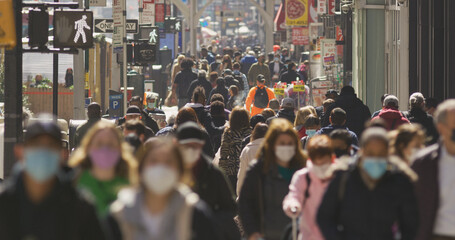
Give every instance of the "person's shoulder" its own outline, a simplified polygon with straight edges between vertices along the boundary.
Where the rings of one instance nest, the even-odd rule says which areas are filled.
[[[422,164],[427,163],[433,161],[435,161],[439,152],[440,148],[439,142],[435,144],[431,145],[417,152],[414,158],[414,160],[412,166],[414,168],[419,166]]]

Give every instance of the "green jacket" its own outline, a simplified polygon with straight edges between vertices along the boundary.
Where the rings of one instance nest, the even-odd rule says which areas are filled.
[[[259,65],[259,63],[254,63],[250,68],[248,74],[248,81],[250,85],[250,87],[252,87],[256,85],[257,76],[260,74],[264,75],[265,79],[266,79],[265,84],[266,86],[270,87],[271,81],[270,71],[268,66],[265,64]]]

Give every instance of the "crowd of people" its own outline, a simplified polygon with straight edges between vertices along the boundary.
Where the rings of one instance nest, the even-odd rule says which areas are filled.
[[[351,86],[344,86],[339,93],[334,90],[328,91],[322,107],[302,104],[290,94],[279,100],[271,89],[275,83],[306,80],[304,70],[297,72],[295,62],[282,63],[280,52],[267,55],[250,51],[214,56],[204,47],[199,60],[178,56],[172,73],[172,89],[168,98],[177,98],[178,114],[163,119],[158,97],[152,94],[143,99],[137,95],[131,98],[125,116],[114,123],[101,117],[101,106],[95,102],[88,106],[88,121],[76,129],[74,150],[69,157],[62,147],[62,133],[53,121],[37,121],[27,126],[23,142],[14,149],[18,162],[11,175],[0,186],[0,239],[147,239],[172,240],[176,239],[277,240],[298,236],[299,240],[372,240],[379,239],[424,240],[455,240],[455,176],[452,172],[455,167],[455,100],[449,99],[439,104],[417,92],[409,97],[409,110],[400,111],[398,97],[386,94],[381,98],[382,108],[374,113],[359,99]]]

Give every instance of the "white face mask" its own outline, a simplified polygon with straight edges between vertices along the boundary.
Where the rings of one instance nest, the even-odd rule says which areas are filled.
[[[202,150],[201,149],[191,148],[183,148],[182,151],[183,158],[185,163],[188,164],[194,164],[196,161],[200,159],[201,154]]]
[[[318,165],[313,165],[311,172],[315,175],[320,179],[325,179],[329,176],[327,176],[327,172],[331,165],[330,163],[326,163],[328,164]]]
[[[158,165],[146,167],[143,171],[142,176],[142,180],[148,190],[158,195],[163,195],[170,192],[178,183],[178,177],[177,172],[169,167],[160,164]]]
[[[275,154],[278,159],[284,162],[289,162],[295,155],[295,146],[291,145],[292,146],[283,145],[279,145],[281,146],[276,146],[275,150]]]

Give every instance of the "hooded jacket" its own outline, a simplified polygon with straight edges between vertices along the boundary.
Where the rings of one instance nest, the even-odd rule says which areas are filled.
[[[389,131],[397,129],[400,125],[405,124],[410,124],[409,120],[404,117],[398,109],[389,107],[385,107],[387,108],[382,109],[378,115],[371,120],[374,120],[380,118],[384,120],[386,122],[387,130]]]

